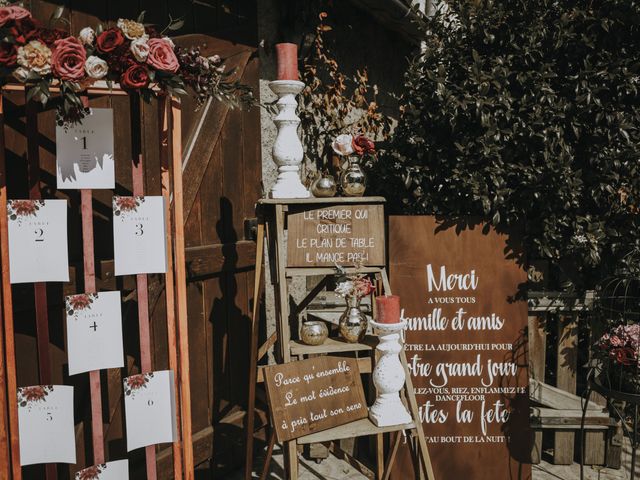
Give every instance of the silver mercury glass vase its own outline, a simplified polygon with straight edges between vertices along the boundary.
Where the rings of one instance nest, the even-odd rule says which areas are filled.
[[[360,306],[361,299],[356,296],[346,296],[347,307],[345,311],[341,316],[339,320],[339,331],[341,336],[350,343],[357,343],[362,342],[366,334],[368,324],[368,320],[365,314],[361,311]]]
[[[325,198],[332,197],[336,195],[337,189],[337,185],[335,181],[333,176],[328,174],[320,174],[320,176],[313,182],[311,187],[311,191],[314,197]]]
[[[346,196],[354,197],[363,196],[366,188],[366,175],[359,163],[359,159],[353,158],[349,158],[347,168],[342,173],[340,179],[340,183],[343,194]]]

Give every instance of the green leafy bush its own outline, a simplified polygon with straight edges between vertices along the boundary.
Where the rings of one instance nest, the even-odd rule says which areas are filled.
[[[640,239],[640,12],[639,2],[626,0],[580,1],[510,0],[477,3],[454,0],[427,22],[423,52],[413,61],[407,74],[402,116],[390,149],[371,174],[376,190],[388,197],[392,212],[439,214],[451,219],[471,214],[504,229],[522,228],[527,256],[548,259],[579,288],[589,288],[609,274]]]

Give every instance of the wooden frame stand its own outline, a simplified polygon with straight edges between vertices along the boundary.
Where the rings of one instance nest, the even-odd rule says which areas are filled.
[[[168,265],[165,282],[169,368],[175,372],[176,410],[179,436],[173,445],[173,471],[175,478],[194,479],[194,470],[191,437],[191,416],[187,316],[187,303],[183,216],[181,113],[180,100],[161,95],[158,100],[160,173],[161,189],[165,202]],[[0,93],[0,234],[2,278],[0,325],[4,332],[4,343],[0,342],[0,388],[4,389],[0,402],[0,478],[19,480],[22,476],[19,451],[16,365],[12,292],[9,275],[7,208],[8,201],[4,134],[3,91],[23,92],[23,85],[6,85]],[[80,190],[80,203],[82,230],[84,294],[96,292],[93,221],[94,223],[92,190]],[[26,126],[29,193],[31,199],[40,199],[42,195],[40,176],[41,167],[39,156],[38,105],[26,98]],[[49,362],[49,330],[46,285],[38,283],[35,287],[36,331],[38,352],[40,384],[51,384],[51,366]],[[140,366],[143,373],[153,371],[149,308],[149,286],[146,274],[138,274],[136,280],[140,342]],[[91,425],[93,464],[105,463],[103,400],[100,371],[90,371]],[[145,195],[144,159],[140,127],[140,97],[130,96],[132,148],[131,169],[132,175],[133,195]],[[98,83],[89,89],[82,101],[89,107],[89,97],[127,96],[126,91]],[[157,479],[156,448],[154,444],[146,448],[146,475],[149,480]],[[46,480],[53,480],[57,476],[55,464],[46,464]]]
[[[360,374],[372,373],[377,338],[369,334],[362,343],[348,343],[338,338],[329,338],[320,346],[309,346],[296,339],[298,317],[325,288],[330,279],[338,273],[335,267],[322,266],[304,267],[290,267],[287,261],[287,249],[285,241],[289,215],[293,209],[297,212],[325,207],[353,206],[372,207],[383,207],[385,200],[380,197],[356,198],[268,199],[258,201],[258,219],[255,300],[252,319],[248,408],[246,423],[246,457],[245,480],[249,480],[252,476],[255,423],[256,384],[263,382],[263,371],[257,364],[274,344],[277,363],[285,363],[319,355],[357,352]],[[416,474],[420,478],[434,479],[433,471],[404,352],[400,355],[406,374],[406,380],[403,397],[413,420],[410,424],[378,428],[367,418],[284,442],[283,447],[286,473],[289,480],[298,480],[298,446],[322,443],[336,455],[348,461],[369,479],[389,479],[403,433],[407,433],[412,438],[409,442]],[[271,279],[276,301],[276,332],[258,347],[259,323],[257,306],[260,292],[265,236],[267,241]],[[339,448],[339,440],[363,436],[375,436],[375,469],[370,468]],[[306,277],[319,276],[321,280],[299,304],[292,303],[289,293],[289,281],[296,277]],[[385,294],[391,294],[384,259],[380,265],[343,268],[344,273],[365,273],[374,277],[382,287]],[[271,430],[266,459],[261,478],[266,478],[272,453],[276,442],[275,432]],[[388,456],[384,458],[384,433],[392,434]],[[384,231],[383,223],[379,228]]]

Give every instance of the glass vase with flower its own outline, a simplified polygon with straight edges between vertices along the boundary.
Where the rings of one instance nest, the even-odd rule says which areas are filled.
[[[338,283],[335,289],[336,294],[344,298],[346,302],[346,308],[339,320],[339,330],[340,334],[347,342],[354,343],[362,342],[366,334],[368,326],[368,320],[365,314],[361,311],[360,305],[363,297],[367,296],[374,292],[375,288],[368,276],[361,274],[347,276],[344,280]]]
[[[366,156],[375,156],[375,143],[364,135],[360,135],[354,136],[350,134],[341,134],[336,137],[332,144],[332,148],[335,153],[342,157],[346,157],[347,162],[340,176],[340,185],[343,196],[363,196],[366,189],[366,175],[362,168],[361,164]]]

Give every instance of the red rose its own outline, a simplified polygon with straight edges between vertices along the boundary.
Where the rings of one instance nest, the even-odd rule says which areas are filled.
[[[17,49],[15,45],[10,43],[4,42],[0,42],[0,65],[6,67],[10,67],[15,66],[16,62],[17,54]]]
[[[38,30],[37,37],[44,43],[49,47],[53,46],[56,40],[67,38],[70,34],[65,31],[60,29],[54,29],[42,28]]]
[[[158,70],[172,72],[176,72],[180,65],[173,47],[169,41],[165,39],[152,38],[148,41],[149,49],[149,54],[146,62]]]
[[[73,37],[56,40],[54,44],[54,48],[51,60],[53,74],[63,80],[77,81],[82,79],[85,75],[84,67],[86,60],[86,52],[79,40]]]
[[[16,43],[21,44],[25,44],[32,40],[37,38],[39,31],[39,25],[31,17],[17,20],[13,26],[9,29],[9,35],[13,37]]]
[[[123,45],[125,41],[125,38],[120,29],[116,28],[112,28],[107,30],[106,30],[99,35],[96,40],[97,50],[103,53],[111,53],[119,47]]]
[[[149,82],[149,76],[147,70],[142,64],[136,64],[131,66],[122,74],[120,79],[120,83],[123,88],[134,89],[138,89],[143,88],[147,86]]]
[[[636,363],[636,353],[633,349],[628,347],[618,348],[612,350],[610,354],[611,357],[620,364],[628,366]]]
[[[375,146],[374,142],[363,135],[358,135],[353,139],[352,144],[353,149],[356,154],[361,156],[365,154],[371,154],[375,153]]]

